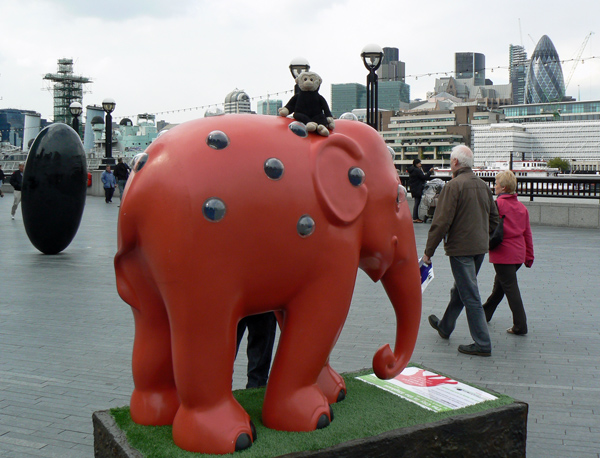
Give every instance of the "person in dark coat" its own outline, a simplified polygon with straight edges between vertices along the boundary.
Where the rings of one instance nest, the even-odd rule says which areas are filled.
[[[24,164],[20,163],[17,171],[13,172],[10,179],[10,184],[14,189],[13,193],[14,197],[14,202],[11,211],[11,217],[14,221],[16,211],[21,200],[22,178],[23,178]]]
[[[413,215],[413,223],[424,223],[420,218],[419,220],[418,209],[420,204],[425,182],[430,178],[432,172],[432,168],[425,174],[422,169],[422,164],[420,159],[415,159],[412,166],[409,166],[407,170],[409,174],[409,186],[411,194],[414,200]]]

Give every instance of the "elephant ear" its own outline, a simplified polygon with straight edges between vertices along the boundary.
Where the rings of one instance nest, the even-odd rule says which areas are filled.
[[[340,133],[336,133],[325,140],[316,143],[315,147],[313,165],[313,174],[316,193],[320,205],[330,221],[335,224],[348,224],[356,220],[363,210],[366,204],[368,193],[366,184],[369,178],[365,176],[362,181],[355,178],[351,181],[349,172],[357,167],[364,155],[360,147],[354,140]],[[360,176],[360,172],[353,171]]]

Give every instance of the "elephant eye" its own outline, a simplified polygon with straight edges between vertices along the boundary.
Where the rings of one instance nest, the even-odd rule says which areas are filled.
[[[220,150],[225,148],[230,145],[230,140],[224,132],[220,131],[213,131],[209,133],[209,134],[206,140],[207,145],[214,149]]]
[[[134,172],[138,172],[144,166],[148,159],[148,154],[144,153],[138,153],[134,158],[132,162],[132,169]]]
[[[223,201],[219,198],[213,197],[205,201],[202,208],[202,212],[206,219],[212,222],[217,222],[221,220],[225,215],[226,211],[226,207]]]
[[[396,201],[398,205],[401,203],[406,201],[407,192],[405,187],[400,184],[398,186],[397,196],[397,200]]]
[[[352,185],[356,187],[357,187],[363,184],[365,180],[365,174],[363,170],[357,167],[353,167],[349,169],[348,174],[349,180]]]

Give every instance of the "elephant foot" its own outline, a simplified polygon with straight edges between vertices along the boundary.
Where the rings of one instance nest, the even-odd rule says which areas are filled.
[[[250,447],[256,439],[256,430],[249,416],[239,404],[232,398],[230,402],[224,402],[206,409],[196,408],[189,408],[182,405],[178,411],[173,423],[173,440],[178,447],[191,452],[213,454],[227,454]]]
[[[306,124],[307,131],[309,132],[313,132],[317,130],[318,124],[315,122],[310,122]]]
[[[268,387],[263,406],[262,417],[263,423],[269,428],[282,431],[312,431],[323,428],[329,425],[333,419],[333,412],[327,400],[317,385],[312,385],[293,392],[282,390],[283,396],[276,396]]]
[[[317,129],[317,133],[322,136],[328,137],[330,134],[330,133],[326,126],[322,125],[318,125]]]
[[[333,404],[342,401],[346,395],[346,387],[344,379],[327,363],[323,368],[317,380],[317,383],[323,392],[330,404]]]
[[[132,419],[135,423],[146,425],[158,426],[163,425],[171,425],[178,410],[180,405],[180,401],[175,388],[158,391],[143,391],[138,389],[134,389],[130,403],[130,411]]]

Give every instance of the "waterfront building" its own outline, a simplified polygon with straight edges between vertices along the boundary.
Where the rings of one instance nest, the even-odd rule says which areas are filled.
[[[563,74],[560,60],[557,52],[552,42],[548,36],[544,35],[539,41],[531,57],[528,68],[525,89],[525,103],[535,103],[558,102],[562,100],[565,95],[565,87]]]
[[[243,91],[243,90],[236,89],[228,94],[225,99],[225,103],[224,110],[225,114],[240,113],[251,113],[251,103],[248,94]]]
[[[550,103],[523,104],[504,106],[501,108],[505,115],[508,122],[520,123],[525,122],[567,121],[600,120],[600,101],[566,101]]]
[[[29,142],[35,138],[41,129],[49,123],[45,119],[41,119],[41,114],[31,110],[25,110],[9,108],[0,109],[0,140],[5,146],[10,146],[20,148],[21,150],[28,151]]]
[[[426,167],[448,167],[450,154],[453,147],[460,144],[470,145],[471,137],[471,126],[478,124],[499,122],[503,115],[496,111],[492,111],[475,103],[456,105],[449,101],[437,101],[432,107],[431,102],[408,111],[383,113],[382,136],[387,144],[396,152],[395,163],[397,169],[405,171],[415,158],[420,158]]]
[[[283,101],[279,100],[266,99],[258,101],[257,106],[257,113],[261,115],[278,115],[278,110],[283,107]]]
[[[480,53],[468,52],[459,52],[455,54],[455,78],[458,80],[471,80],[471,85],[476,86],[483,86],[486,84],[485,71],[485,55]]]
[[[519,45],[511,45],[509,47],[509,80],[512,86],[512,103],[518,104],[525,103],[525,88],[528,64],[527,55],[524,47]]]
[[[471,131],[471,141],[473,150],[475,154],[475,166],[482,167],[501,160],[509,161],[511,157],[515,160],[549,160],[553,158],[560,158],[573,163],[581,162],[583,164],[600,161],[600,120],[587,120],[583,121],[560,121],[512,123],[506,123],[486,125],[473,125]]]

